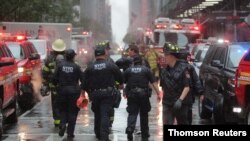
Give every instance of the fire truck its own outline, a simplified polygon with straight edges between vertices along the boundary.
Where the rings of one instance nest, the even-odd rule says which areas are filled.
[[[19,85],[18,83],[17,100],[19,107],[23,110],[27,110],[31,108],[37,101],[40,94],[40,89],[42,81],[41,70],[42,66],[42,62],[41,61],[40,56],[37,51],[33,44],[29,41],[28,41],[26,37],[21,35],[10,35],[4,37],[4,40],[7,46],[13,55],[17,64],[19,76],[18,79]]]
[[[11,34],[20,35],[24,35],[28,37],[39,39],[46,39],[51,45],[56,39],[60,38],[63,39],[66,44],[66,48],[70,48],[71,44],[72,26],[72,24],[70,23],[45,23],[25,22],[0,22],[0,32],[11,33]]]
[[[200,26],[192,19],[178,19],[162,18],[163,17],[155,19],[154,23],[154,27],[150,30],[149,29],[145,30],[144,35],[144,41],[147,45],[152,44],[150,45],[154,45],[154,49],[158,51],[160,55],[161,54],[163,46],[165,42],[169,42],[176,43],[182,50],[186,50],[188,51],[190,46],[196,42],[196,40],[200,38],[201,34],[200,30]],[[163,59],[159,62],[163,61],[162,64],[164,61]]]
[[[4,34],[0,33],[0,137],[1,139],[3,132],[3,124],[6,123],[16,123],[17,121],[17,109],[16,105],[17,97],[18,77],[18,69],[17,64],[11,52],[4,41],[1,41],[3,39],[1,39],[3,35]]]

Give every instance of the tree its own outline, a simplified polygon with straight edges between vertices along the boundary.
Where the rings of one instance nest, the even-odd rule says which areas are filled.
[[[54,0],[17,0],[9,0],[7,1],[2,1],[0,7],[0,21],[8,21],[29,22],[72,22],[73,18],[73,14],[72,13],[77,11],[73,11],[72,6],[73,8],[73,3],[78,3],[76,2],[80,0],[61,0],[54,2]]]

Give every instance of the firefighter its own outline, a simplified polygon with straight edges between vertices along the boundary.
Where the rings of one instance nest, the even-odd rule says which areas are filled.
[[[133,140],[133,136],[132,135],[135,129],[137,117],[140,112],[140,120],[142,139],[146,141],[149,137],[148,117],[148,113],[151,109],[151,107],[149,99],[151,95],[151,92],[149,88],[149,82],[153,84],[154,85],[152,85],[158,95],[158,100],[160,96],[160,94],[156,80],[153,74],[150,69],[143,65],[142,64],[142,59],[140,56],[136,56],[133,60],[133,65],[124,72],[124,83],[126,83],[125,93],[127,97],[127,112],[129,113],[127,121],[127,125],[126,132],[128,140]]]
[[[56,65],[58,61],[56,61],[56,59],[57,57],[61,59],[61,58],[64,54],[64,52],[66,48],[65,42],[61,39],[56,39],[52,44],[52,51],[49,56],[45,59],[44,65],[42,69],[43,80],[44,85],[49,89],[51,95],[52,109],[53,116],[54,122],[55,127],[58,127],[60,123],[59,110],[56,102],[57,96],[57,90],[56,86],[52,83],[52,80]],[[61,57],[58,57],[59,56]]]
[[[158,62],[157,62],[159,57],[158,53],[154,50],[153,45],[149,45],[149,50],[146,52],[145,57],[145,58],[148,62],[151,69],[151,70],[158,81],[159,75],[159,71]]]
[[[83,74],[79,65],[74,62],[74,59],[76,55],[75,51],[72,49],[67,49],[65,52],[65,58],[61,63],[57,65],[54,75],[54,84],[58,86],[58,97],[57,99],[60,113],[60,117],[61,121],[59,129],[59,136],[64,136],[64,133],[67,127],[67,132],[68,138],[74,138],[74,134],[75,126],[79,109],[76,104],[76,102],[81,93],[84,97],[84,91],[81,92],[81,88],[79,84],[79,80],[82,83]]]
[[[122,74],[119,68],[113,63],[107,60],[105,48],[97,46],[95,50],[95,55],[96,61],[88,66],[84,73],[84,90],[86,90],[87,91],[92,102],[92,106],[91,108],[94,113],[94,128],[95,134],[97,138],[104,141],[108,141],[109,139],[108,137],[109,133],[110,121],[110,117],[109,115],[110,111],[113,107],[113,97],[112,93],[114,89],[116,81],[122,86],[123,82]]]
[[[191,94],[189,94],[191,82],[190,78],[190,74],[188,68],[188,64],[178,60],[178,56],[180,52],[180,50],[176,45],[169,42],[165,42],[163,49],[167,66],[166,68],[162,68],[160,80],[161,80],[161,85],[163,89],[164,94],[163,99],[163,121],[164,125],[174,124],[174,120],[176,117],[177,123],[178,124],[189,124],[188,117],[188,111],[190,107],[192,104],[192,98]]]

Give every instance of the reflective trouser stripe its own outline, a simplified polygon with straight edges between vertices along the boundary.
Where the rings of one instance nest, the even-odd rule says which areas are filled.
[[[60,124],[60,120],[54,120],[54,124],[56,125]]]

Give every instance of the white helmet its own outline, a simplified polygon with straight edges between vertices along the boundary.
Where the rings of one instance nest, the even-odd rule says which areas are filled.
[[[52,44],[52,48],[55,52],[56,51],[60,52],[65,51],[66,47],[65,42],[61,39],[56,39]]]

